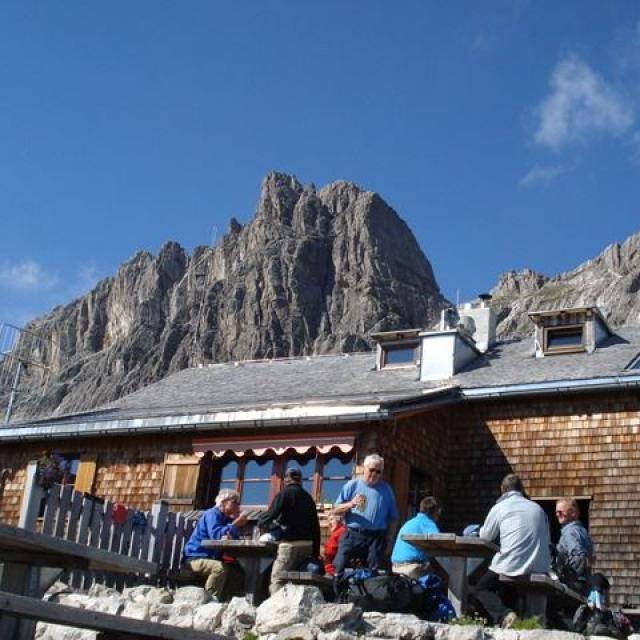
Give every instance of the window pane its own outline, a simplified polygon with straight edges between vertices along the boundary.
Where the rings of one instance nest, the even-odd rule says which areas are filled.
[[[547,348],[555,348],[569,346],[581,346],[583,333],[581,327],[576,328],[560,329],[547,329]]]
[[[271,484],[271,478],[273,463],[272,459],[262,459],[248,460],[244,470],[244,479],[241,498],[242,505],[267,505],[269,501],[269,496]]]
[[[320,502],[325,503],[335,503],[340,491],[347,480],[328,480],[324,479],[322,483]]]
[[[385,347],[384,362],[385,365],[405,364],[413,364],[416,360],[416,346],[400,346],[396,347]]]
[[[243,485],[241,500],[242,505],[267,505],[269,501],[270,482],[265,481],[251,482],[247,482],[245,481]]]
[[[245,481],[249,479],[270,479],[272,466],[272,460],[267,459],[255,460],[249,460],[245,467],[244,476]]]
[[[325,462],[323,469],[322,476],[323,476],[321,490],[320,501],[324,503],[329,502],[333,503],[335,502],[342,487],[346,482],[352,478],[352,472],[353,464],[352,460],[344,461],[337,457],[333,457]]]
[[[221,474],[221,482],[230,481],[235,481],[237,477],[238,465],[237,461],[231,460],[224,464]]]
[[[350,459],[346,462],[336,457],[332,457],[325,463],[322,474],[325,479],[332,478],[351,479],[352,475],[353,463]]]

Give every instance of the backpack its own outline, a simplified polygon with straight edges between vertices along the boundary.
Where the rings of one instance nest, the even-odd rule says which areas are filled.
[[[337,593],[336,601],[343,603],[353,603],[364,611],[375,611],[385,613],[395,612],[400,613],[410,612],[412,604],[412,581],[405,576],[392,574],[378,574],[368,569],[357,571],[347,576],[338,582],[336,587]]]
[[[457,617],[455,610],[450,600],[443,594],[442,583],[441,579],[435,574],[427,574],[413,581],[413,590],[412,613],[423,619],[433,622],[438,622],[447,623]]]
[[[592,608],[587,605],[581,605],[576,611],[573,620],[573,631],[587,635],[592,635],[607,636],[619,639],[625,638],[633,632],[630,622],[626,616],[619,611],[612,611],[608,609],[601,610]]]

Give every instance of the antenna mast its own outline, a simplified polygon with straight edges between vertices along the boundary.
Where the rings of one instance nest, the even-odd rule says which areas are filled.
[[[43,386],[47,384],[50,367],[43,363],[51,359],[54,351],[59,349],[58,345],[52,340],[25,329],[2,323],[0,327],[0,391],[9,390],[9,397],[3,423],[7,425],[10,421],[17,394],[25,392],[25,389],[20,389],[20,380],[27,367],[35,367],[40,370]]]

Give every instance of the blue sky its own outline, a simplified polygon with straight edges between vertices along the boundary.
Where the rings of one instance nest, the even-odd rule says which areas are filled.
[[[445,296],[464,300],[492,287],[502,271],[528,267],[550,275],[574,267],[638,230],[640,179],[640,4],[635,1],[536,0],[446,2],[361,0],[205,2],[183,1],[38,2],[5,0],[0,5],[0,322],[19,324],[90,289],[99,278],[114,274],[119,264],[142,248],[155,254],[164,241],[177,240],[188,250],[222,236],[232,215],[246,223],[253,215],[262,177],[272,169],[294,174],[304,183],[320,185],[344,178],[381,194],[409,224],[432,265]]]

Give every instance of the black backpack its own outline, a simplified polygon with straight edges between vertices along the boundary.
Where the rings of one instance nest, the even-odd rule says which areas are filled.
[[[353,603],[364,611],[375,611],[385,613],[395,612],[402,613],[410,611],[412,607],[412,581],[404,575],[386,574],[377,574],[364,570],[354,573],[338,582],[337,587],[337,601],[344,603]]]

